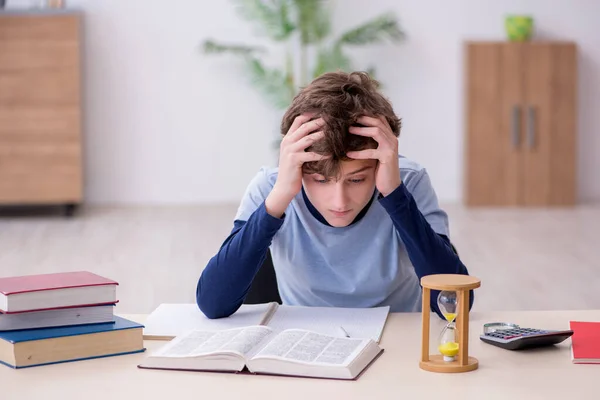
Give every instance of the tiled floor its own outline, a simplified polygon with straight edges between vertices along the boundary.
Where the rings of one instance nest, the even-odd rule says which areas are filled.
[[[73,220],[49,214],[4,213],[0,218],[0,276],[87,269],[119,281],[120,313],[147,313],[162,302],[193,302],[196,282],[205,264],[216,251],[230,230],[236,205],[219,206],[169,207],[96,207],[84,209]],[[471,274],[481,277],[482,286],[476,293],[475,310],[600,309],[600,248],[597,231],[600,224],[600,205],[565,209],[525,210],[467,209],[461,206],[445,206],[450,218],[452,239]]]

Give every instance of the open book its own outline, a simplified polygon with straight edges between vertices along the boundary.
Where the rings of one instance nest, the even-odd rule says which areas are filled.
[[[203,315],[196,304],[162,304],[148,316],[145,322],[144,339],[149,340],[170,340],[191,330],[214,331],[258,325],[268,326],[278,332],[288,329],[299,329],[311,331],[331,336],[337,336],[341,326],[352,338],[369,338],[379,343],[389,312],[390,306],[370,308],[303,307],[299,306],[287,306],[274,303],[253,305],[242,305],[240,309],[229,318],[209,319]]]
[[[267,326],[250,326],[217,331],[203,331],[195,330],[179,336],[148,357],[138,366],[142,368],[205,371],[238,372],[247,371],[251,373],[352,380],[357,378],[383,351],[373,339],[360,339],[326,335],[299,329],[290,329],[278,332]]]

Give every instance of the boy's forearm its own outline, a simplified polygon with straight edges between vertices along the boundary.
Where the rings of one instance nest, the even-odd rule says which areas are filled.
[[[419,209],[414,199],[405,186],[401,184],[396,190],[379,201],[389,214],[405,246],[418,278],[433,274],[468,274],[468,270],[449,244],[438,234],[432,228]],[[437,292],[432,294],[432,308],[440,315],[437,305]],[[473,302],[473,294],[471,290],[471,306]]]
[[[242,226],[237,226],[226,240],[216,255],[211,259],[201,275],[197,285],[196,298],[197,303],[202,312],[209,318],[219,318],[231,315],[241,306],[253,280],[264,260],[273,237],[282,225],[283,221],[268,214],[263,203],[250,217],[247,222],[241,222]]]
[[[275,184],[275,186],[266,198],[264,203],[267,213],[273,217],[278,218],[282,218],[284,215],[287,208],[295,195],[281,190]]]

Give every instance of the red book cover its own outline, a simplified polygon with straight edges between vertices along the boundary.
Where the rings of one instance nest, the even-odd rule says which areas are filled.
[[[71,288],[78,287],[109,285],[119,285],[114,281],[86,271],[79,271],[77,272],[71,272],[24,276],[14,277],[0,278],[0,293],[8,296],[13,294]]]
[[[573,361],[583,363],[600,363],[600,322],[593,322],[571,321],[570,324],[570,329],[574,332],[572,336],[572,345]]]

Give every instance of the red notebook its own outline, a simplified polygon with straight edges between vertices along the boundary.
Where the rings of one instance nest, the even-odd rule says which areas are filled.
[[[574,332],[572,336],[572,362],[582,364],[593,364],[600,363],[600,322],[593,322],[571,321],[570,324],[570,329]]]
[[[116,290],[117,282],[86,271],[59,273],[0,278],[0,312],[9,313],[44,310],[60,308],[117,303]]]

